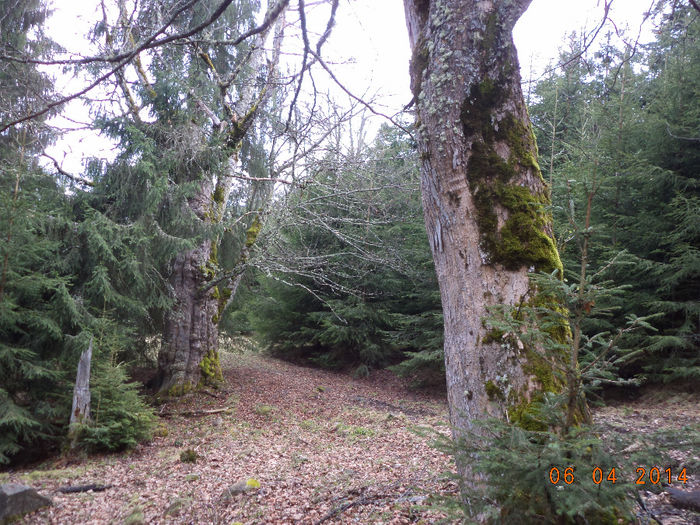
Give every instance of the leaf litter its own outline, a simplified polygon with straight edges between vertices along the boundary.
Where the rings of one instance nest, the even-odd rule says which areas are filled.
[[[449,431],[445,394],[416,391],[387,371],[374,371],[369,378],[353,379],[349,375],[299,366],[257,354],[221,352],[225,381],[219,391],[198,392],[160,406],[161,421],[153,440],[126,453],[98,455],[67,464],[63,458],[33,470],[19,470],[1,476],[0,480],[29,484],[52,498],[55,504],[25,517],[24,523],[70,523],[93,524],[121,523],[302,524],[379,523],[393,524],[450,522],[438,506],[433,507],[430,495],[453,496],[458,492],[455,482],[446,473],[455,467],[450,457],[432,447],[430,437],[416,429],[430,429],[446,435]],[[700,414],[697,395],[648,395],[637,401],[614,404],[595,410],[595,420],[605,434],[633,436],[628,453],[666,432],[670,443],[667,454],[677,466],[688,465],[688,482],[679,489],[700,490],[697,468],[700,451],[692,442],[684,448],[672,446],[682,441],[686,429],[700,429]],[[700,524],[698,513],[673,507],[667,493],[644,487],[639,493],[639,523]],[[62,488],[91,484],[110,487],[106,490],[63,493]],[[195,461],[183,462],[180,455],[185,454]]]

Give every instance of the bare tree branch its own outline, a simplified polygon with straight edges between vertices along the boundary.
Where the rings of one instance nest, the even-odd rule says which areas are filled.
[[[200,0],[192,0],[177,10],[173,16],[145,41],[133,50],[116,56],[99,60],[95,58],[74,62],[63,62],[68,63],[82,64],[99,61],[112,63],[118,62],[116,66],[89,84],[86,88],[48,104],[42,109],[10,122],[0,127],[0,133],[20,123],[42,116],[53,109],[79,97],[87,93],[119,71],[144,50],[154,48],[178,40],[182,40],[200,32],[218,19],[234,0],[224,0],[207,20],[191,30],[159,39],[156,38],[167,30],[179,15],[187,9],[195,5]],[[281,0],[267,12],[264,20],[260,25],[250,30],[231,42],[231,45],[237,45],[244,41],[252,36],[265,32],[288,4],[290,0]],[[62,62],[53,62],[57,64]]]
[[[97,56],[78,59],[53,60],[49,61],[20,57],[4,56],[0,56],[0,59],[31,64],[44,65],[84,65],[97,62],[110,63],[120,62],[124,59],[132,56],[132,52],[124,52],[117,55],[107,57],[103,56]],[[156,47],[166,42],[161,41],[153,42],[156,37],[164,32],[174,23],[178,16],[198,3],[201,0],[192,0],[174,12],[167,22],[160,27],[145,43],[139,46],[139,52],[152,47]],[[185,38],[191,35],[183,34],[181,35],[176,35],[168,38],[175,39]],[[211,20],[208,24],[200,26],[197,32],[214,22],[216,20]],[[224,9],[234,0],[225,0],[225,5]]]
[[[530,78],[526,83],[537,83],[546,75],[558,69],[563,68],[581,58],[585,54],[596,39],[602,29],[605,25],[609,18],[609,13],[614,0],[604,0],[603,16],[600,22],[595,29],[583,37],[583,48],[578,52],[564,62],[559,63],[552,67],[548,68],[536,79]]]
[[[94,187],[94,183],[91,181],[72,174],[67,172],[63,169],[55,158],[44,152],[41,155],[51,160],[57,172],[63,176],[77,183],[85,186]]]
[[[294,182],[286,179],[269,177],[253,177],[241,175],[230,175],[230,177],[236,179],[245,181],[256,182],[267,182],[280,183],[290,185]]]
[[[321,54],[321,49],[323,45],[328,39],[335,24],[335,17],[339,3],[339,0],[332,0],[332,6],[330,16],[325,30],[323,34],[317,43],[316,50],[316,54],[319,55]]]
[[[376,110],[369,104],[349,91],[338,79],[326,63],[322,60],[320,56],[311,51],[311,53],[326,71],[334,82],[350,97],[366,107],[369,111],[378,116],[380,116],[386,119],[413,138],[415,138],[411,131],[396,121],[390,116]]]
[[[307,66],[308,55],[310,51],[310,47],[307,30],[304,0],[298,0],[299,4],[298,8],[299,12],[302,37],[303,39],[304,45],[301,69],[299,75],[299,80],[290,106],[288,115],[284,130],[288,131],[296,103],[302,87],[304,76]]]

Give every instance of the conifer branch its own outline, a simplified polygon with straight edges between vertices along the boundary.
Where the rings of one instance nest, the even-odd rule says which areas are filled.
[[[62,97],[48,104],[41,109],[14,120],[0,127],[0,133],[18,124],[44,115],[56,108],[89,92],[121,70],[139,55],[142,51],[159,47],[171,42],[185,39],[200,32],[218,19],[234,0],[224,0],[207,20],[190,30],[158,39],[175,21],[177,17],[201,0],[191,0],[175,12],[166,23],[141,44],[133,50],[109,57],[93,57],[88,59],[55,61],[38,61],[31,59],[4,56],[0,56],[0,59],[43,65],[83,65],[96,62],[111,63],[117,63],[112,69],[100,76],[86,87],[70,95]],[[281,0],[268,11],[262,24],[248,31],[231,42],[231,45],[237,45],[251,37],[265,32],[289,3],[289,0]]]

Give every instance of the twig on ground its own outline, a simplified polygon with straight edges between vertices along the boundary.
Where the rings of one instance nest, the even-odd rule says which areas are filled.
[[[396,489],[400,484],[398,482],[384,488],[380,493],[376,494],[363,495],[355,500],[331,509],[328,513],[315,522],[314,525],[319,525],[339,514],[340,514],[355,506],[370,504],[377,500],[389,498],[392,496],[392,491]],[[362,487],[362,488],[349,491],[347,494],[359,493],[363,494],[368,487]],[[335,498],[335,500],[343,498]]]

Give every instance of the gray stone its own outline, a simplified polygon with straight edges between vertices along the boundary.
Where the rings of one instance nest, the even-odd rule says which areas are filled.
[[[253,478],[250,478],[246,480],[241,480],[225,489],[222,494],[221,497],[222,500],[227,500],[236,495],[258,490],[260,486],[259,482]]]
[[[40,508],[52,505],[52,501],[49,498],[39,495],[36,490],[31,487],[14,483],[0,484],[0,524],[4,524],[8,523]]]

